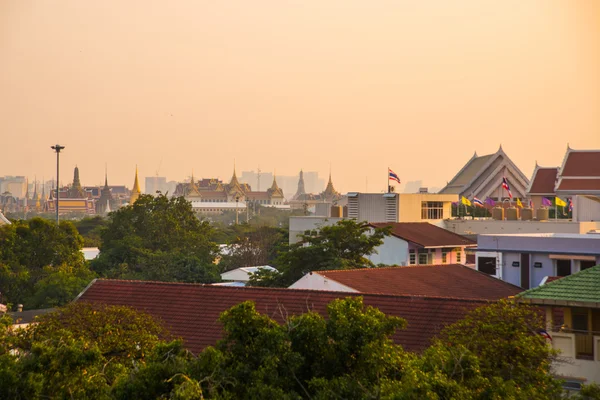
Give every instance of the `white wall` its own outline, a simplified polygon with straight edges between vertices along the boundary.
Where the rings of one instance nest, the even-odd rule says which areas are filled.
[[[358,291],[335,281],[327,278],[317,273],[308,273],[289,287],[291,289],[298,289],[321,290],[335,291],[348,292],[358,292]]]
[[[380,264],[389,265],[401,265],[403,266],[408,265],[408,242],[393,236],[387,236],[384,239],[384,243],[376,248],[377,253],[375,253],[367,257],[371,261],[376,265]]]

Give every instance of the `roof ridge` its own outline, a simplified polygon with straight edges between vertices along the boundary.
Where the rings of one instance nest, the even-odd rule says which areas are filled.
[[[133,280],[111,279],[103,279],[94,279],[78,297],[79,298],[95,282],[117,282],[143,284],[180,285],[211,288],[219,290],[246,291],[244,290],[271,291],[281,293],[292,292],[296,293],[319,294],[339,294],[357,296],[368,295],[383,298],[415,298],[441,300],[454,300],[476,302],[487,302],[491,300],[472,298],[460,298],[440,296],[418,295],[401,295],[385,293],[349,292],[326,290],[302,289],[281,288],[269,287],[253,287],[217,286],[209,284],[196,283],[176,282],[149,281]]]
[[[402,266],[403,265],[398,265],[382,267],[372,267],[360,268],[344,269],[330,270],[326,270],[310,271],[313,273],[340,272],[364,271],[367,270],[388,270],[404,268],[430,267],[442,267],[451,266],[455,265],[464,266],[464,265],[456,263],[452,263],[450,264],[417,264]]]

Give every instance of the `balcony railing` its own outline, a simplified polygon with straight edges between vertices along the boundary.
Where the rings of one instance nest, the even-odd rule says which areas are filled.
[[[557,347],[565,353],[578,359],[595,361],[596,348],[600,343],[600,332],[594,331],[587,331],[567,329],[562,329],[559,331],[554,333],[554,336],[558,339],[555,346]],[[570,339],[566,343],[563,339]],[[567,346],[571,348],[562,348]]]

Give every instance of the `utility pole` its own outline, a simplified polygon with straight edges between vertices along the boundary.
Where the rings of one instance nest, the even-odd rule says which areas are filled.
[[[59,184],[60,180],[59,179],[59,159],[60,151],[64,149],[65,147],[58,144],[55,145],[50,147],[56,152],[57,159],[56,160],[56,166],[57,170],[56,174],[57,176],[56,183],[57,181],[56,192],[56,220],[57,226],[59,223],[59,192],[60,194]]]

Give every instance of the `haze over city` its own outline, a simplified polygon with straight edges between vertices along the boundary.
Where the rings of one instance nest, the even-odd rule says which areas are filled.
[[[67,146],[61,157],[63,182],[68,183],[77,164],[84,184],[101,184],[107,163],[110,183],[132,186],[136,163],[142,177],[158,174],[177,181],[191,175],[229,180],[235,159],[238,171],[260,168],[284,175],[297,174],[300,168],[318,171],[326,178],[330,165],[338,191],[361,190],[383,190],[388,166],[395,170],[404,182],[421,180],[425,186],[442,187],[477,150],[479,155],[496,152],[499,144],[528,177],[536,163],[553,167],[561,163],[568,143],[575,149],[600,148],[600,1],[506,1],[490,4],[478,1],[382,2],[338,1],[300,3],[288,2],[105,1],[101,2],[8,0],[0,3],[0,126],[4,151],[0,161],[0,175],[55,176],[55,156],[49,147],[57,142]]]

